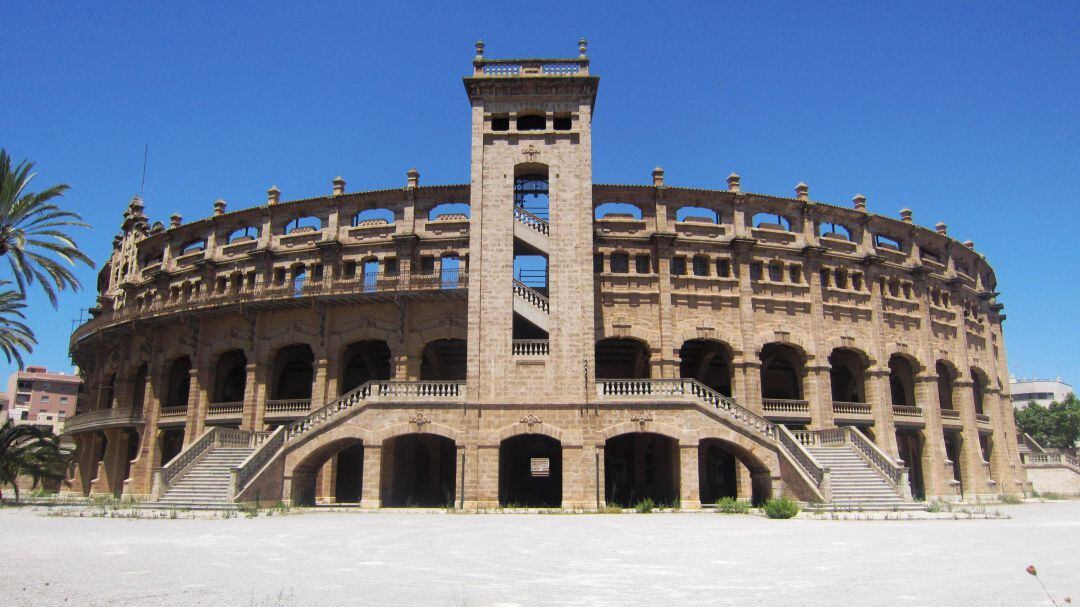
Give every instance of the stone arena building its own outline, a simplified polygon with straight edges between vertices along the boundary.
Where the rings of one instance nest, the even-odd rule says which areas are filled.
[[[803,183],[788,197],[748,193],[732,173],[724,190],[670,186],[658,167],[646,185],[593,184],[591,123],[598,87],[582,40],[575,59],[489,60],[478,42],[471,75],[463,79],[471,110],[471,175],[464,185],[423,186],[415,169],[401,188],[351,193],[339,176],[326,196],[288,201],[272,186],[264,205],[233,211],[218,199],[209,218],[150,224],[140,198],[132,199],[100,277],[95,315],[72,335],[71,351],[84,376],[87,391],[66,428],[79,447],[70,493],[114,496],[191,507],[234,503],[357,503],[361,507],[539,507],[592,509],[650,499],[688,509],[729,497],[758,501],[781,494],[842,507],[902,507],[922,498],[977,499],[1024,492],[1027,480],[1017,450],[995,273],[973,246],[950,239],[943,223],[930,230],[916,225],[908,208],[897,219],[870,213],[867,198],[855,195],[853,208],[814,201]]]

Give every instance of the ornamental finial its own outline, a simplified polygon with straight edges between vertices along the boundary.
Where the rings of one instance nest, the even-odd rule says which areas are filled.
[[[586,58],[586,55],[588,43],[584,37],[581,37],[578,42],[580,58],[582,59]]]
[[[475,43],[476,57],[477,59],[481,59],[483,56],[485,47],[485,43],[481,38]]]

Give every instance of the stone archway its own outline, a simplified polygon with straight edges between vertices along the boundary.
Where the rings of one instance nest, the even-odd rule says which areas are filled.
[[[562,445],[558,440],[542,434],[520,434],[501,441],[499,449],[499,504],[504,507],[559,508],[562,503]]]
[[[291,476],[290,499],[294,505],[303,506],[315,505],[319,500],[335,503],[360,503],[363,483],[364,444],[362,439],[355,437],[346,437],[331,441],[318,447],[292,468]]]
[[[604,447],[605,499],[608,504],[624,507],[631,507],[642,500],[651,499],[655,504],[668,505],[675,504],[679,497],[679,464],[678,441],[668,436],[647,432],[632,432],[613,436],[607,440]]]
[[[441,435],[426,433],[410,433],[396,436],[383,441],[381,459],[381,503],[383,507],[449,507],[453,505],[456,495],[456,442]]]

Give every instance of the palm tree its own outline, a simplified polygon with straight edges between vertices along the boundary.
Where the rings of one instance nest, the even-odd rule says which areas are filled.
[[[63,195],[70,187],[65,184],[54,185],[38,193],[28,192],[28,186],[35,176],[31,171],[35,163],[21,161],[13,169],[11,157],[0,148],[0,257],[7,256],[19,293],[25,297],[27,285],[38,280],[53,306],[57,307],[57,291],[67,288],[78,290],[81,285],[71,270],[56,259],[57,257],[71,266],[80,261],[93,268],[91,259],[80,251],[65,229],[75,227],[89,227],[77,213],[63,210],[48,201]]]
[[[60,446],[59,437],[49,431],[27,424],[16,425],[13,420],[7,419],[0,428],[0,498],[2,498],[2,489],[4,485],[11,485],[14,489],[16,503],[19,498],[19,489],[16,481],[21,476],[32,478],[34,489],[44,481],[66,481],[69,456]]]
[[[35,344],[36,340],[32,331],[21,319],[26,318],[21,309],[26,307],[22,297],[16,292],[3,289],[11,282],[0,280],[0,350],[10,364],[13,359],[21,370],[24,366],[21,351],[30,352]]]

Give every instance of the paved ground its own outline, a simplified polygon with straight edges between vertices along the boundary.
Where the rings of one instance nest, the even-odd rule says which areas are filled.
[[[1068,593],[1080,601],[1080,501],[998,507],[1011,519],[887,521],[777,520],[709,513],[582,515],[355,513],[318,512],[256,519],[136,520],[47,516],[27,508],[0,508],[0,605],[281,605],[698,605],[1050,605],[1035,579],[1023,571],[1032,562],[1059,599]]]

